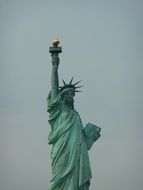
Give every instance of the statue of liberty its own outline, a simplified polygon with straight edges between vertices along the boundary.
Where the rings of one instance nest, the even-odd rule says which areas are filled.
[[[74,108],[74,98],[76,93],[80,90],[76,90],[82,86],[77,86],[79,82],[73,83],[73,78],[67,83],[63,80],[63,86],[59,86],[58,69],[59,63],[59,59],[58,54],[62,52],[62,48],[58,46],[59,40],[53,40],[53,47],[50,47],[50,51],[52,58],[52,66],[51,87],[51,91],[50,91],[47,99],[48,103],[49,123],[51,127],[51,131],[48,137],[48,143],[52,145],[51,155],[52,163],[52,178],[48,190],[89,190],[90,182],[92,177],[89,158],[88,153],[92,145],[100,136],[100,131],[102,129],[90,123],[88,123],[84,128],[81,119],[78,113]]]

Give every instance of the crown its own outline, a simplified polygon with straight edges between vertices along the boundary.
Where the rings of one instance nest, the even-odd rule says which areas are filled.
[[[76,89],[80,88],[84,86],[75,86],[81,82],[81,80],[73,84],[72,85],[73,80],[73,76],[68,84],[66,84],[66,83],[63,79],[63,83],[64,85],[59,87],[60,92],[61,92],[66,89],[69,88],[73,89],[75,92],[83,92]]]

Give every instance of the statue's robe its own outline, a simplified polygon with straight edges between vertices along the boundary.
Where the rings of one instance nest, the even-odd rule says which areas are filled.
[[[51,100],[51,95],[48,96],[48,107],[47,111],[49,112],[49,123],[51,127],[51,131],[48,138],[50,144],[52,144],[51,158],[52,160],[52,180],[50,181],[49,190],[89,190],[90,180],[92,176],[91,172],[89,159],[88,152],[88,148],[85,140],[85,136],[83,128],[82,122],[79,115],[75,110],[70,108],[63,104],[60,93],[54,101]]]

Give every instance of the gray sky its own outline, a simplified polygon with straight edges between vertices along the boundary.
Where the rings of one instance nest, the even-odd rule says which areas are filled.
[[[0,133],[0,189],[3,190],[46,190],[51,176],[50,161],[50,147],[47,143],[47,139],[50,128],[48,124],[48,115],[46,111],[46,98],[50,89],[51,59],[48,49],[51,43],[52,38],[59,37],[61,41],[63,52],[60,56],[60,66],[59,70],[60,80],[64,78],[68,82],[73,75],[76,81],[82,79],[83,89],[83,93],[77,94],[75,101],[75,105],[76,109],[80,114],[84,124],[88,122],[94,123],[102,128],[102,137],[94,145],[90,153],[90,157],[93,177],[91,183],[91,190],[136,190],[143,190],[143,132],[142,124],[143,102],[143,77],[142,73],[143,69],[143,45],[143,27],[142,23],[143,13],[142,14],[143,1],[139,0],[91,0],[87,1],[83,0],[71,1],[62,0],[58,1],[42,0],[0,0],[0,26],[1,30],[0,41]]]

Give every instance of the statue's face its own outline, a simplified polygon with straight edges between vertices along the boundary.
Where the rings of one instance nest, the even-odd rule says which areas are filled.
[[[74,98],[75,94],[74,90],[68,90],[70,91],[66,91],[63,95],[63,98],[64,102],[69,104],[70,103],[74,103]]]

